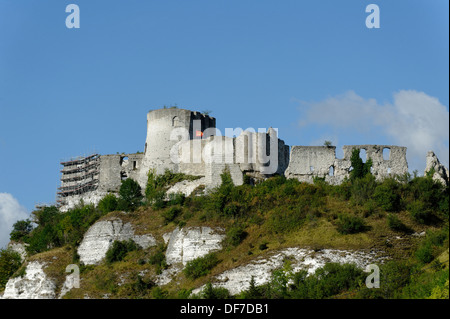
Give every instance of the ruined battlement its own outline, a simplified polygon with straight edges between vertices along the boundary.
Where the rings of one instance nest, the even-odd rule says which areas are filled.
[[[336,158],[336,146],[288,146],[278,136],[276,130],[269,128],[266,132],[245,130],[233,137],[217,135],[216,119],[200,112],[176,108],[165,108],[150,111],[147,115],[147,133],[143,154],[92,155],[62,162],[61,179],[61,186],[58,191],[58,201],[62,207],[68,208],[81,199],[86,203],[96,203],[107,193],[118,192],[122,181],[128,178],[134,179],[145,189],[149,169],[155,170],[156,174],[162,174],[167,169],[173,171],[201,177],[201,181],[208,190],[221,184],[220,174],[226,169],[230,172],[233,182],[237,185],[242,184],[245,175],[258,179],[263,179],[277,174],[307,182],[313,182],[314,177],[320,177],[332,184],[339,184],[349,175],[352,168],[350,159],[353,149],[359,149],[361,158],[364,162],[370,158],[373,163],[371,172],[378,180],[388,176],[401,175],[407,172],[406,147],[387,145],[343,145],[343,158]],[[184,189],[192,189],[191,185],[185,184]]]
[[[361,157],[364,163],[370,158],[372,161],[372,166],[371,173],[379,180],[385,177],[405,174],[408,170],[406,155],[406,147],[395,146],[391,145],[343,145],[344,158],[340,159],[336,157],[336,146],[292,146],[289,165],[284,173],[287,178],[295,178],[301,181],[312,182],[314,177],[326,178],[324,179],[331,184],[339,184],[343,181],[345,177],[349,177],[350,172],[352,168],[350,159],[353,149],[358,149],[360,152],[360,157],[363,149],[366,155]]]

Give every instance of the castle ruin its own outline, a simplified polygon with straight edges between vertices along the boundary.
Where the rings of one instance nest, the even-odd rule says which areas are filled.
[[[95,154],[62,162],[61,185],[58,190],[58,203],[62,211],[69,209],[81,201],[96,204],[105,194],[118,192],[122,181],[128,178],[134,179],[145,189],[149,170],[154,170],[158,175],[167,170],[200,177],[200,179],[190,182],[195,186],[204,185],[207,190],[220,185],[222,172],[226,169],[230,172],[234,185],[242,185],[246,175],[253,179],[263,179],[277,174],[307,182],[312,182],[314,177],[320,177],[332,184],[339,184],[350,174],[351,168],[350,158],[353,149],[365,150],[366,156],[363,160],[372,159],[372,174],[378,179],[389,176],[405,174],[408,170],[406,155],[406,147],[387,145],[349,145],[343,147],[344,155],[342,159],[336,158],[336,146],[288,146],[279,138],[276,130],[270,128],[266,131],[242,130],[233,130],[231,136],[222,136],[216,128],[216,119],[205,114],[184,109],[174,108],[166,108],[150,111],[147,115],[147,134],[144,153],[108,155]],[[187,182],[181,187],[174,187],[188,194],[194,187]]]

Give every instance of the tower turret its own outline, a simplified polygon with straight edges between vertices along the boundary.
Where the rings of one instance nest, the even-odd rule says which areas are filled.
[[[153,110],[147,114],[147,134],[145,146],[144,157],[142,164],[139,181],[141,187],[145,186],[149,169],[154,168],[157,174],[162,174],[167,169],[178,173],[178,163],[174,162],[171,156],[171,152],[180,140],[184,140],[201,139],[204,131],[209,128],[215,128],[216,122],[215,118],[198,112],[173,107],[168,108]],[[208,135],[214,135],[214,130],[208,130]]]

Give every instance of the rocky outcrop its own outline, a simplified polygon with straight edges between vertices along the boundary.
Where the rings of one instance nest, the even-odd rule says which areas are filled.
[[[122,220],[118,218],[114,218],[109,220],[104,220],[97,222],[92,226],[89,229],[86,233],[77,251],[81,262],[87,265],[99,263],[105,256],[107,251],[111,246],[114,241],[123,241],[131,239],[133,240],[144,249],[157,244],[152,235],[135,235],[132,225],[129,222],[124,224]]]
[[[213,229],[209,227],[194,227],[190,228],[176,229],[170,234],[170,237],[165,236],[166,240],[168,237],[168,244],[166,252],[166,262],[169,264],[173,264],[180,263],[185,265],[190,261],[203,256],[211,252],[222,248],[221,243],[225,236],[223,233],[223,229]]]
[[[64,200],[63,205],[60,206],[59,209],[62,212],[66,212],[71,209],[73,209],[78,206],[85,204],[90,204],[97,205],[104,196],[108,194],[107,192],[97,190],[95,191],[87,192],[81,195],[77,195],[67,196]]]
[[[444,185],[445,186],[449,185],[450,181],[450,176],[448,168],[441,164],[439,160],[433,151],[429,151],[427,154],[426,161],[426,167],[424,173],[425,175],[430,174],[434,174],[432,176],[433,180],[437,181]]]
[[[19,254],[21,258],[22,263],[23,262],[27,256],[26,247],[28,244],[17,242],[12,241],[8,243],[7,248]]]
[[[270,281],[273,270],[282,268],[286,260],[289,260],[291,269],[294,273],[302,269],[307,270],[309,274],[314,273],[318,268],[323,267],[326,263],[331,262],[344,264],[345,263],[353,263],[363,270],[368,265],[372,263],[379,263],[383,262],[383,258],[378,256],[374,251],[351,251],[330,249],[326,249],[318,251],[293,247],[282,250],[270,256],[261,257],[247,264],[228,270],[217,276],[213,280],[213,286],[226,288],[232,294],[237,294],[248,288],[253,275],[256,284],[261,285]],[[199,293],[203,288],[203,286],[193,291],[194,294]]]
[[[45,263],[35,261],[30,263],[26,266],[25,275],[21,277],[12,278],[7,282],[2,299],[53,299],[57,296],[55,292],[56,288],[55,282],[48,278],[43,269],[45,267]]]
[[[171,266],[156,277],[156,283],[159,285],[164,285],[170,282],[174,276],[178,274],[188,262],[214,251],[220,250],[222,247],[221,243],[225,237],[223,229],[219,228],[214,229],[209,227],[190,227],[181,229],[177,227],[173,232],[164,234],[163,237],[167,245],[166,253],[165,254],[167,264]]]
[[[202,185],[205,185],[206,179],[203,177],[192,181],[186,180],[177,183],[168,189],[167,194],[167,195],[181,193],[185,195],[186,197],[190,195],[194,190]]]
[[[64,297],[64,295],[68,293],[71,289],[75,288],[79,288],[80,281],[79,274],[79,270],[77,267],[77,270],[70,274],[66,276],[66,278],[61,289],[60,293],[58,297],[60,299]],[[70,265],[68,266],[72,266],[79,267],[75,265]],[[68,272],[68,270],[66,267],[66,272]],[[74,270],[76,269],[71,268]]]

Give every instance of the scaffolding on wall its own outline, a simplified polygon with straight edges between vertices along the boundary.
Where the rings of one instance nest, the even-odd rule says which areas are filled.
[[[61,171],[61,185],[58,189],[57,193],[58,197],[57,202],[60,204],[64,202],[66,197],[71,196],[84,194],[84,193],[96,190],[98,186],[99,182],[100,154],[93,154],[88,156],[74,158],[68,161],[63,161],[59,163],[64,167]]]

